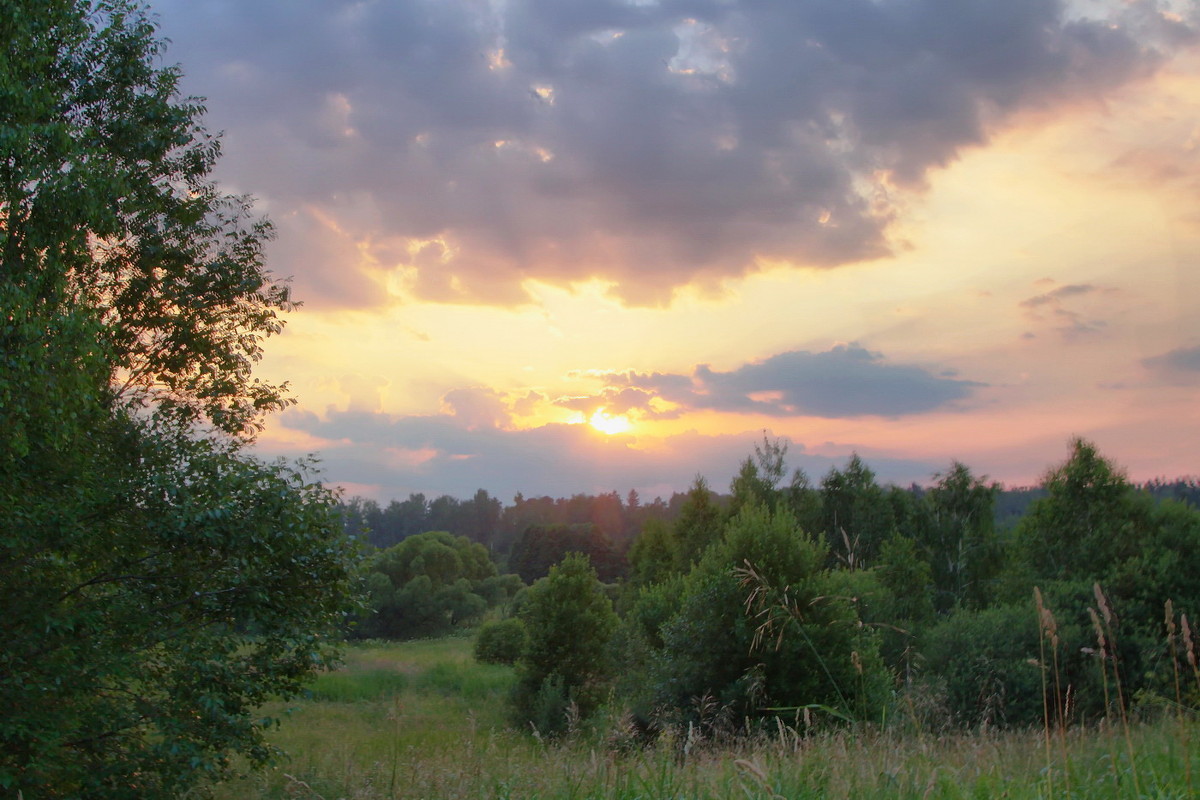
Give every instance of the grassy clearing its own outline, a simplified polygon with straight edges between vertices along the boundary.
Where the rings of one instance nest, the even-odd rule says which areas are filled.
[[[1131,727],[1129,743],[1119,724],[1054,734],[1048,754],[1044,731],[927,735],[871,730],[827,732],[803,736],[783,724],[775,736],[736,742],[713,742],[686,730],[669,731],[649,746],[632,747],[617,717],[561,743],[549,743],[506,727],[506,696],[513,679],[509,668],[474,664],[467,638],[432,641],[350,647],[345,668],[319,678],[309,699],[293,704],[273,741],[292,755],[273,769],[214,789],[215,800],[289,798],[364,800],[426,798],[484,798],[633,800],[637,798],[945,798],[1193,798],[1192,775],[1200,775],[1200,758],[1190,745],[1198,739],[1195,722],[1174,717]]]

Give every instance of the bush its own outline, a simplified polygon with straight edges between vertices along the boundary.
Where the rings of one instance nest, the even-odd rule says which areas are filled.
[[[513,599],[519,591],[526,587],[519,575],[508,573],[510,574],[497,575],[486,578],[478,586],[477,593],[486,600],[489,606],[497,606]]]
[[[730,521],[723,539],[711,547],[683,583],[677,611],[660,625],[661,648],[651,658],[650,682],[656,706],[695,721],[695,698],[711,697],[739,720],[784,709],[818,705],[833,710],[837,716],[870,717],[880,708],[887,688],[887,676],[880,659],[878,636],[862,625],[856,611],[824,568],[827,548],[799,529],[788,510],[773,512],[761,505],[749,504]],[[649,594],[646,620],[654,624],[653,596]]]
[[[481,663],[510,665],[515,664],[520,657],[527,643],[527,635],[524,624],[518,618],[509,618],[503,620],[488,622],[479,629],[473,649],[474,658]]]
[[[1056,669],[1064,712],[1073,720],[1088,719],[1103,712],[1104,691],[1100,683],[1100,665],[1089,650],[1097,646],[1085,610],[1091,595],[1090,586],[1065,584],[1045,587],[1045,603],[1054,616],[1058,643],[1057,664],[1049,636],[1040,644],[1037,612],[1032,597],[1028,602],[1003,605],[981,610],[959,610],[924,634],[921,643],[929,672],[945,681],[948,707],[955,722],[961,725],[1041,725],[1044,719],[1042,674],[1038,665],[1044,657],[1048,692],[1051,698],[1051,714],[1058,715],[1054,698]],[[1122,662],[1134,655],[1122,646]]]
[[[514,696],[517,718],[522,723],[534,720],[533,713],[542,701],[537,700],[544,687],[554,684],[554,679],[562,680],[560,696],[575,701],[580,714],[585,716],[597,707],[606,690],[612,667],[609,644],[618,622],[612,603],[585,556],[571,553],[543,579],[530,588],[520,613],[528,635],[528,642],[518,663],[518,685]]]
[[[367,566],[365,585],[368,607],[357,621],[356,634],[370,638],[413,638],[442,635],[454,628],[477,621],[493,603],[503,601],[521,582],[514,576],[498,576],[485,547],[464,537],[444,532],[428,532],[411,537],[374,555]]]

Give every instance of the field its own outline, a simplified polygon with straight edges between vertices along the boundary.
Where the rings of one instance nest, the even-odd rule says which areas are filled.
[[[507,727],[505,701],[513,676],[508,668],[475,664],[470,655],[471,639],[458,637],[431,641],[357,645],[347,651],[345,668],[318,678],[309,698],[270,711],[285,717],[272,740],[290,755],[269,770],[212,789],[215,800],[278,798],[363,800],[425,798],[516,798],[524,799],[746,798],[1194,798],[1194,782],[1200,782],[1200,756],[1196,754],[1197,725],[1172,714],[1126,728],[1118,721],[1046,737],[1043,731],[931,734],[903,724],[800,735],[794,726],[780,724],[774,735],[739,741],[711,741],[691,730],[668,731],[653,742],[636,746],[618,714],[556,743]]]

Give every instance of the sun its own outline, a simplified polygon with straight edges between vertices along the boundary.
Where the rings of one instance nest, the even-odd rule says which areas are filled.
[[[593,428],[607,435],[613,435],[627,432],[632,428],[632,424],[626,416],[622,415],[613,416],[607,413],[605,409],[601,408],[592,414],[588,421]]]

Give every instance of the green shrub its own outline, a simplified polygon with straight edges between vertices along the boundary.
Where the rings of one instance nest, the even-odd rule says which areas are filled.
[[[1066,588],[1046,592],[1047,604],[1054,615],[1058,642],[1057,665],[1050,636],[1039,642],[1038,619],[1033,600],[979,610],[959,610],[922,635],[922,650],[928,671],[945,681],[947,705],[955,722],[961,725],[1041,725],[1044,719],[1042,671],[1039,665],[1044,659],[1051,713],[1055,715],[1055,671],[1065,710],[1075,720],[1086,719],[1103,711],[1103,689],[1099,684],[1099,666],[1085,648],[1095,645],[1090,630],[1078,622],[1079,611],[1071,611],[1072,604],[1082,602]]]
[[[574,700],[581,715],[586,716],[599,705],[607,690],[613,667],[609,644],[618,623],[612,603],[586,557],[580,554],[569,554],[560,565],[551,567],[549,576],[538,581],[530,588],[520,613],[528,635],[528,642],[517,665],[518,687],[515,698],[517,719],[536,722],[534,712],[540,702],[536,699],[548,679],[561,679],[564,697]]]
[[[824,568],[827,548],[799,529],[789,510],[773,511],[751,502],[731,520],[721,541],[713,545],[681,584],[676,612],[660,623],[653,593],[646,594],[645,621],[658,627],[660,645],[651,658],[649,684],[656,707],[693,722],[697,713],[695,698],[709,697],[739,720],[768,717],[784,709],[821,705],[840,717],[873,718],[882,707],[889,680],[879,655],[878,635],[862,625],[853,604],[840,593],[842,587]]]
[[[527,643],[527,634],[524,624],[516,617],[486,623],[480,628],[475,641],[473,653],[475,659],[481,663],[513,665],[519,659]]]
[[[443,635],[455,628],[475,622],[494,604],[505,600],[521,586],[516,576],[498,576],[485,547],[464,537],[435,531],[412,536],[372,557],[366,566],[365,587],[367,606],[352,626],[355,635],[365,638],[388,638],[401,639]]]

